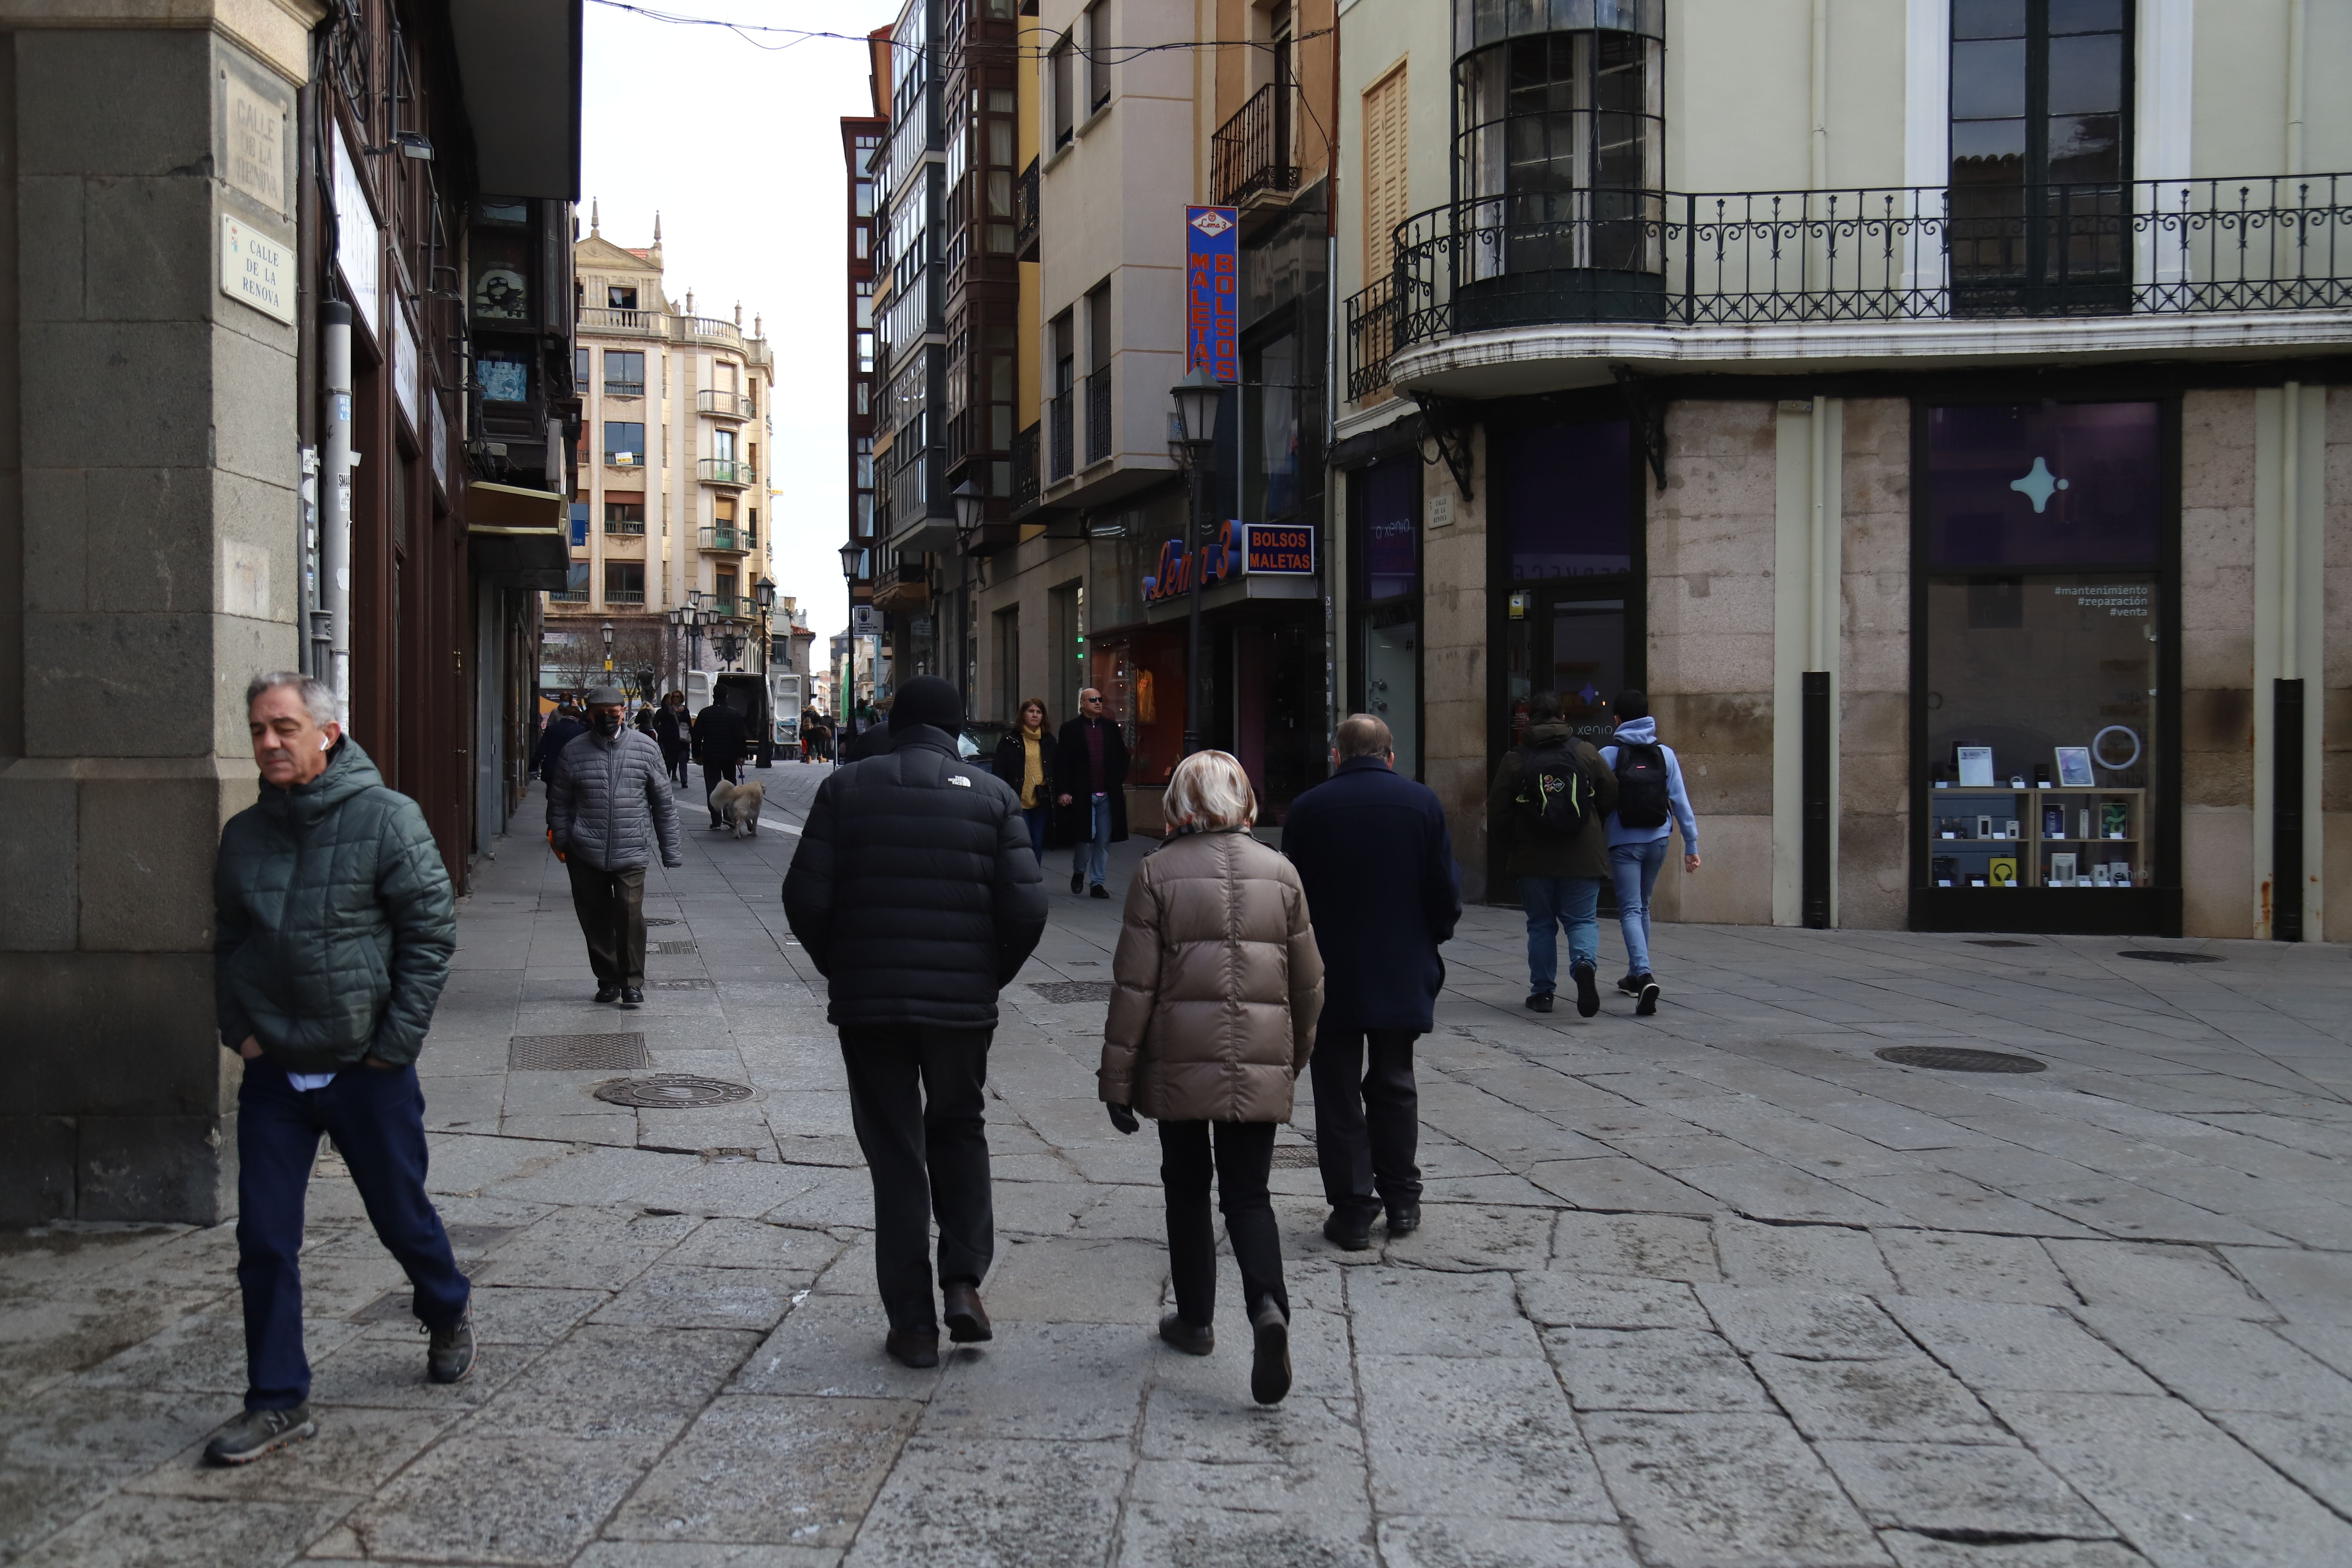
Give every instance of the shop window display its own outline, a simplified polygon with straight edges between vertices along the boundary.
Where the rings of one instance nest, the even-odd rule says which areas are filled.
[[[1937,408],[1928,413],[1927,581],[1925,587],[1927,805],[1922,821],[1928,885],[1935,889],[2148,889],[2164,879],[2154,854],[2165,737],[2159,731],[2165,576],[2158,407],[2150,404]]]

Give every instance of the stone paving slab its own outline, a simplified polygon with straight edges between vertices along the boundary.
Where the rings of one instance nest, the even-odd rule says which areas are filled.
[[[2184,969],[2118,960],[2119,940],[2039,938],[2015,950],[1923,934],[1665,926],[1656,935],[1665,1001],[1645,1020],[1612,995],[1596,1019],[1527,1014],[1516,913],[1468,911],[1421,1066],[1425,1226],[1354,1255],[1325,1242],[1306,1095],[1273,1181],[1293,1309],[1295,1392],[1276,1409],[1252,1404],[1237,1277],[1221,1259],[1215,1354],[1181,1356],[1152,1333],[1169,1302],[1156,1141],[1111,1130],[1093,1094],[1102,1004],[1055,1001],[1036,984],[1107,978],[1119,903],[1053,897],[1055,925],[1005,999],[990,1078],[999,1247],[986,1290],[998,1336],[919,1373],[882,1355],[866,1186],[818,978],[789,939],[774,895],[795,838],[690,834],[688,866],[649,878],[647,910],[696,951],[661,955],[646,1008],[597,1008],[562,879],[528,813],[461,910],[460,954],[424,1059],[435,1191],[476,1291],[480,1366],[456,1389],[429,1385],[406,1292],[331,1151],[314,1175],[304,1282],[320,1436],[243,1471],[203,1468],[200,1446],[243,1386],[233,1227],[59,1226],[1,1237],[0,1563],[581,1564],[583,1568],[863,1568],[869,1564],[1301,1564],[1376,1568],[2153,1568],[2352,1563],[2352,972],[2336,948],[2183,942],[2227,961]],[[642,1033],[652,1068],[747,1085],[752,1098],[708,1110],[613,1107],[590,1091],[629,1069],[510,1070],[513,1034]],[[2015,1079],[1899,1068],[1872,1055],[1885,1044],[1954,1044],[2034,1054],[2049,1070]],[[823,771],[775,769],[770,812],[795,823]],[[1114,855],[1116,893],[1148,845]]]

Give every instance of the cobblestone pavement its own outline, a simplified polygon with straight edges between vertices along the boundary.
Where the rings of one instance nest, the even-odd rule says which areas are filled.
[[[985,1289],[998,1337],[919,1374],[884,1360],[860,1169],[834,1042],[776,897],[815,769],[781,766],[756,843],[694,830],[686,868],[650,879],[652,998],[638,1014],[597,1009],[561,873],[525,819],[463,909],[459,961],[425,1059],[438,1198],[476,1284],[481,1363],[457,1388],[428,1386],[404,1289],[331,1154],[313,1185],[307,1302],[320,1436],[242,1471],[200,1468],[203,1437],[236,1408],[244,1381],[231,1227],[64,1227],[0,1238],[0,1556],[44,1566],[344,1561],[776,1568],[877,1564],[1895,1565],[1906,1568],[2352,1563],[2352,1076],[2344,949],[1673,927],[1659,932],[1667,998],[1654,1020],[1612,995],[1597,1020],[1525,1013],[1515,916],[1480,909],[1447,952],[1452,983],[1420,1055],[1428,1220],[1421,1233],[1361,1255],[1323,1242],[1308,1114],[1278,1144],[1276,1184],[1296,1310],[1297,1390],[1279,1409],[1254,1407],[1235,1281],[1219,1301],[1226,1344],[1204,1361],[1170,1352],[1152,1335],[1166,1293],[1154,1139],[1119,1137],[1094,1100],[1093,1068],[1118,905],[1068,897],[1065,856],[1051,856],[1055,923],[1008,1003],[991,1062],[1000,1260]],[[653,1069],[751,1086],[745,1102],[634,1111],[590,1097],[616,1068],[511,1070],[512,1037],[642,1031]],[[1892,1044],[2030,1052],[2050,1070],[2002,1077],[1897,1067],[1873,1056]],[[2221,958],[2181,966],[2117,957],[2133,946]]]

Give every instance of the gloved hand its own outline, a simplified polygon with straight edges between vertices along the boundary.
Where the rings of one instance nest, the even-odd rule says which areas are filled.
[[[1139,1130],[1139,1121],[1132,1109],[1128,1104],[1109,1103],[1107,1107],[1110,1121],[1117,1129],[1124,1134],[1133,1134]]]

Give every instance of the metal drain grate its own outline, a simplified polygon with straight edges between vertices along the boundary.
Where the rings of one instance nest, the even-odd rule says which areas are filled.
[[[1276,1169],[1315,1168],[1318,1163],[1318,1153],[1313,1146],[1283,1145],[1276,1147],[1272,1152],[1271,1167]]]
[[[698,950],[698,943],[692,940],[667,940],[648,942],[648,951],[653,953],[675,955],[695,953]]]
[[[2010,939],[1968,939],[1970,945],[1978,945],[1991,948],[2029,948],[2042,945],[2032,942]]]
[[[648,917],[642,921],[647,928],[671,926],[677,925],[681,922],[676,919]]]
[[[1059,1005],[1066,1005],[1093,1002],[1108,1002],[1113,991],[1112,983],[1097,981],[1062,981],[1055,982],[1031,983],[1030,989],[1045,1002]]]
[[[749,1100],[752,1092],[750,1087],[691,1075],[658,1074],[648,1077],[612,1080],[595,1087],[593,1096],[611,1104],[649,1109],[688,1109],[708,1107]]]
[[[2223,961],[2221,955],[2176,951],[2154,950],[2123,950],[2116,953],[2118,957],[2146,961],[2183,964],[2217,963]]]
[[[714,989],[714,982],[701,976],[662,979],[647,979],[645,988],[651,991],[707,991]]]
[[[2021,1055],[1960,1047],[1891,1047],[1874,1052],[1878,1058],[1899,1065],[1950,1071],[2022,1074],[2046,1071],[2046,1063]]]
[[[519,1035],[509,1037],[509,1070],[584,1070],[633,1068],[651,1065],[642,1032],[561,1035]]]

